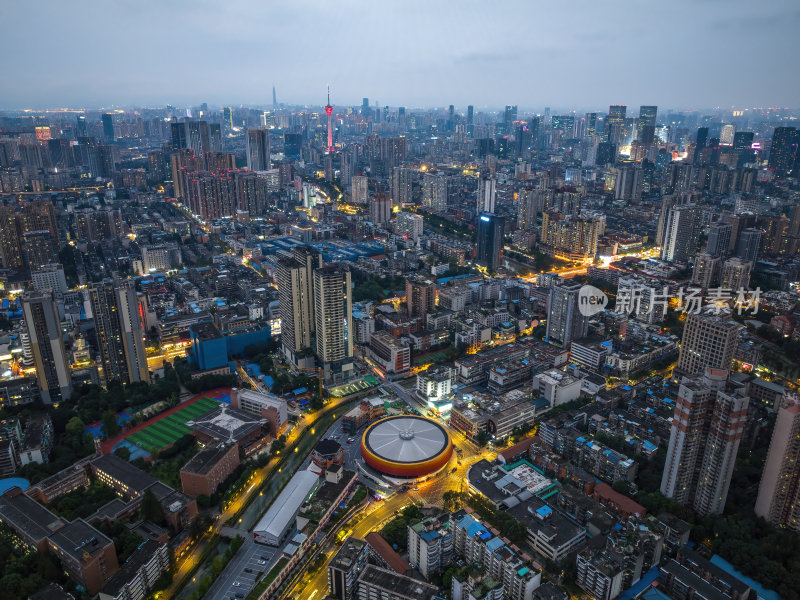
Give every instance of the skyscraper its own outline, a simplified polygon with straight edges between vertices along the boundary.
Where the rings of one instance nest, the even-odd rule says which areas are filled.
[[[394,206],[401,206],[413,203],[413,170],[400,167],[394,167],[392,171],[392,202]]]
[[[730,313],[723,309],[717,314],[717,307],[707,306],[695,314],[690,312],[685,322],[679,355],[678,363],[675,369],[676,374],[692,376],[702,374],[707,367],[729,371],[737,341],[738,330],[742,327],[731,319]]]
[[[615,200],[622,200],[638,202],[642,199],[643,183],[643,171],[641,167],[630,166],[619,169],[615,185]]]
[[[426,172],[423,179],[423,194],[422,205],[438,211],[443,211],[447,209],[447,200],[448,196],[447,183],[447,178],[443,172]]]
[[[667,454],[661,485],[662,494],[692,508],[701,515],[720,514],[724,508],[739,444],[746,424],[749,399],[735,392],[726,391],[728,371],[710,368],[705,370],[702,377],[684,378],[681,383],[675,408]]]
[[[639,118],[637,126],[637,139],[641,144],[649,145],[654,142],[657,111],[657,106],[644,106],[640,106]]]
[[[505,222],[504,217],[489,213],[480,214],[478,221],[478,237],[476,262],[484,266],[491,272],[496,272],[502,264],[504,240],[504,228]]]
[[[484,213],[494,213],[496,196],[496,179],[492,176],[487,174],[480,177],[478,184],[476,210],[477,214]]]
[[[589,318],[581,314],[579,307],[579,292],[582,287],[580,283],[567,280],[556,284],[551,288],[547,323],[547,337],[549,342],[566,348],[574,340],[578,340],[588,335],[588,324]]]
[[[54,295],[51,291],[34,291],[24,293],[22,300],[23,315],[36,369],[36,376],[43,402],[47,404],[69,399],[71,395],[71,375],[68,365],[59,315]]]
[[[700,156],[702,151],[705,147],[707,143],[708,139],[709,129],[706,127],[702,127],[697,129],[694,158],[692,162],[696,164],[699,162]]]
[[[687,204],[672,207],[669,212],[664,230],[661,258],[663,260],[678,262],[685,262],[694,254],[699,237],[702,214],[702,207],[692,204]]]
[[[737,131],[733,137],[733,149],[739,154],[739,158],[737,162],[737,168],[740,168],[749,163],[754,163],[756,160],[755,152],[752,148],[754,137],[754,133],[750,131]]]
[[[21,269],[24,265],[24,259],[22,251],[22,237],[20,224],[14,209],[10,206],[0,206],[0,259],[4,268],[11,269]]]
[[[473,105],[468,105],[467,110],[467,131],[468,135],[472,136],[474,129],[474,109]]]
[[[340,381],[348,377],[353,368],[353,334],[351,280],[350,272],[339,265],[327,265],[314,271],[313,277],[314,285],[314,314],[316,326],[316,356],[322,367],[326,380]]]
[[[329,153],[334,151],[333,143],[332,124],[332,114],[333,108],[330,102],[330,90],[328,86],[328,98],[327,103],[324,108],[327,116],[327,147],[326,149]]]
[[[135,289],[131,280],[107,280],[97,283],[89,285],[88,291],[95,327],[98,348],[101,355],[104,379],[107,383],[113,380],[117,380],[124,384],[143,381],[149,383],[149,374],[144,347],[144,333]]]
[[[392,199],[386,194],[382,192],[379,192],[369,199],[369,216],[373,224],[381,226],[389,222],[392,212]]]
[[[115,139],[113,119],[113,115],[109,113],[104,113],[101,118],[103,130],[103,134],[106,140],[113,140]]]
[[[720,137],[720,145],[732,146],[734,141],[735,130],[735,126],[731,124],[727,124],[722,126]]]
[[[304,261],[295,257],[281,259],[278,264],[277,277],[279,296],[279,310],[281,318],[281,335],[282,351],[287,361],[296,366],[303,356],[299,356],[312,347],[312,336],[315,324],[314,319],[313,286],[312,271],[321,266],[321,259],[318,254],[316,258],[309,253]]]
[[[76,124],[75,135],[76,139],[82,137],[87,137],[87,130],[86,117],[83,115],[78,115],[76,118]]]
[[[737,257],[733,257],[725,261],[722,270],[721,282],[720,286],[724,289],[732,290],[735,292],[741,289],[748,289],[750,274],[752,263]]]
[[[736,256],[754,264],[757,263],[761,253],[761,248],[764,236],[763,230],[755,227],[750,227],[743,229],[739,235],[736,250]]]
[[[760,483],[754,512],[772,525],[778,527],[785,527],[800,533],[800,402],[797,396],[786,394],[784,398],[776,419]]]
[[[270,154],[270,146],[269,133],[267,129],[259,127],[260,128],[249,128],[247,132],[246,144],[247,160],[247,168],[252,171],[265,171],[271,169]]]
[[[702,289],[707,289],[714,285],[719,280],[720,262],[720,258],[708,253],[697,254],[695,259],[692,277],[692,283],[699,285]]]
[[[205,121],[185,121],[171,124],[172,146],[173,149],[191,149],[198,155],[210,152],[222,152],[222,142],[220,125],[215,123],[210,124]]]
[[[276,91],[276,87],[274,86],[273,85],[272,92],[273,104],[273,108],[277,108],[278,107]]]
[[[608,115],[606,121],[606,127],[609,143],[618,144],[622,142],[624,128],[627,108],[626,105],[610,105]]]
[[[357,204],[366,205],[368,198],[368,185],[369,181],[367,176],[361,175],[353,175],[351,178],[351,195],[353,203]]]
[[[428,312],[434,308],[436,295],[436,285],[433,281],[421,276],[411,276],[406,279],[406,303],[409,316],[414,317],[424,317]]]
[[[780,176],[787,176],[792,174],[796,168],[800,154],[800,132],[794,127],[777,127],[774,131],[770,150],[769,161],[769,166]]]
[[[223,124],[226,130],[229,130],[233,128],[232,111],[231,107],[223,107]]]
[[[710,227],[708,237],[707,252],[713,256],[720,257],[725,257],[728,253],[732,231],[732,224],[725,222],[717,222]]]

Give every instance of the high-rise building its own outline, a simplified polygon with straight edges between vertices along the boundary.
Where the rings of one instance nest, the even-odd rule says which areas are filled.
[[[723,309],[713,306],[708,306],[696,313],[690,312],[685,322],[680,349],[679,358],[675,374],[694,376],[701,374],[708,367],[724,370],[730,369],[737,340],[737,335],[741,326],[731,319],[730,313]]]
[[[435,305],[436,291],[436,284],[430,280],[420,276],[413,276],[406,279],[406,303],[409,316],[414,317],[425,317],[427,313],[433,309]]]
[[[746,424],[749,399],[734,391],[726,391],[727,370],[707,368],[702,377],[684,378],[681,383],[675,408],[667,454],[661,485],[662,494],[692,508],[701,515],[720,514],[724,508],[738,449]]]
[[[468,135],[472,136],[474,129],[474,109],[473,105],[468,105],[467,110],[467,131]]]
[[[104,138],[108,140],[114,141],[115,137],[113,119],[113,115],[109,113],[104,113],[101,118]]]
[[[395,219],[395,233],[413,241],[418,242],[424,231],[424,220],[422,216],[417,214],[406,212],[399,212]]]
[[[720,145],[732,146],[734,142],[735,130],[735,126],[731,124],[727,124],[722,126],[720,137]]]
[[[774,131],[770,150],[769,161],[769,166],[780,176],[788,176],[794,174],[797,168],[800,157],[800,131],[793,127],[777,127]]]
[[[22,251],[22,236],[19,220],[13,208],[9,206],[0,206],[0,259],[4,268],[9,269],[21,269],[24,265],[24,259]]]
[[[43,402],[47,404],[69,399],[71,395],[71,375],[68,365],[59,315],[54,295],[50,290],[27,292],[23,295],[22,302],[23,315],[36,369],[36,376]]]
[[[732,224],[720,221],[712,225],[709,229],[708,237],[707,252],[713,256],[719,257],[723,257],[728,254],[732,232]]]
[[[696,284],[702,288],[707,289],[713,286],[719,280],[720,266],[720,258],[708,253],[701,253],[696,256],[695,259],[692,277],[692,283]]]
[[[200,155],[211,152],[222,152],[222,141],[220,125],[215,123],[210,124],[205,121],[185,121],[171,124],[172,144],[172,148],[176,150],[183,149],[189,149],[194,150],[195,154]]]
[[[368,177],[361,175],[353,175],[351,179],[351,196],[354,204],[366,205],[368,200]]]
[[[648,146],[654,142],[657,113],[657,106],[649,106],[641,105],[637,127],[637,141]]]
[[[800,402],[795,394],[786,394],[778,413],[760,483],[759,490],[754,510],[756,514],[774,526],[787,528],[800,533]]]
[[[739,155],[737,163],[737,168],[740,168],[749,163],[754,163],[756,160],[755,152],[752,148],[754,137],[754,133],[749,131],[739,131],[734,134],[733,141],[733,148]]]
[[[479,178],[477,193],[476,214],[486,213],[494,213],[496,197],[496,178],[490,175],[484,175]]]
[[[549,210],[542,213],[541,244],[547,248],[549,252],[564,259],[585,261],[589,259],[593,259],[597,251],[597,245],[604,221],[593,216],[566,216],[562,213],[555,210]]]
[[[394,167],[392,171],[392,200],[393,206],[403,206],[413,203],[413,186],[414,172],[413,170],[400,167]]]
[[[720,286],[724,289],[731,290],[735,292],[741,289],[748,289],[749,282],[752,263],[736,256],[725,261],[722,268],[721,282]]]
[[[386,194],[382,192],[379,192],[370,198],[369,203],[369,217],[373,224],[378,225],[384,225],[389,222],[392,212],[392,199]]]
[[[64,266],[60,263],[51,263],[43,266],[39,269],[32,272],[31,276],[34,290],[39,291],[53,291],[56,297],[60,297],[68,291],[68,288],[64,271]]]
[[[574,340],[578,340],[588,335],[588,324],[589,318],[580,313],[579,306],[579,292],[582,287],[580,283],[572,281],[564,281],[553,286],[550,291],[547,325],[547,337],[549,342],[566,347]]]
[[[78,115],[76,118],[75,138],[86,137],[88,130],[87,131],[86,117],[83,115]]]
[[[708,140],[709,129],[706,127],[702,127],[697,129],[695,148],[695,150],[692,163],[696,164],[698,163],[702,152],[705,147],[706,147]]]
[[[487,268],[490,272],[496,272],[502,264],[504,241],[504,233],[505,221],[504,217],[488,213],[480,214],[478,221],[478,239],[476,261]]]
[[[606,126],[608,142],[615,144],[620,144],[623,140],[623,136],[625,124],[626,112],[627,108],[626,105],[611,105],[606,120]]]
[[[619,170],[615,184],[615,200],[635,201],[640,201],[642,197],[643,185],[643,170],[641,167],[629,166]]]
[[[365,541],[351,537],[349,537],[328,564],[328,587],[329,591],[328,598],[339,600],[355,600],[357,591],[357,579],[360,573],[367,565],[368,546]]]
[[[223,108],[223,124],[226,130],[229,130],[233,128],[232,108],[228,106]]]
[[[247,168],[252,171],[265,171],[271,169],[270,152],[270,146],[269,133],[267,129],[260,127],[258,128],[249,128],[247,132],[246,144],[247,164]]]
[[[338,265],[328,265],[315,270],[313,275],[314,289],[314,315],[316,327],[316,356],[323,368],[326,380],[340,381],[346,379],[353,368],[353,334],[351,277],[349,271]]]
[[[91,284],[88,289],[88,293],[94,321],[97,344],[102,359],[103,375],[106,382],[117,380],[124,384],[143,381],[149,383],[149,372],[144,347],[144,333],[135,289],[131,280],[118,280],[114,279]]]
[[[445,211],[447,207],[448,190],[447,189],[447,178],[443,172],[426,172],[423,179],[423,194],[422,205],[437,211]]]
[[[673,206],[669,211],[664,230],[663,243],[661,253],[661,260],[679,262],[686,262],[694,254],[699,237],[702,214],[702,207],[692,204]]]
[[[763,242],[764,234],[762,229],[754,227],[749,227],[741,231],[738,237],[736,249],[736,256],[754,264],[757,263],[761,253],[761,247]]]
[[[281,317],[281,334],[282,350],[287,360],[292,364],[298,364],[298,354],[312,347],[312,335],[314,327],[313,307],[312,274],[307,263],[293,258],[286,258],[279,261],[277,271],[277,278],[279,293],[279,309]],[[322,265],[316,264],[312,269]]]

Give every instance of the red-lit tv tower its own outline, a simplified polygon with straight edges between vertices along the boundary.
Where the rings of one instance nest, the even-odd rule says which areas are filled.
[[[334,149],[332,141],[332,114],[333,108],[330,102],[330,88],[328,85],[328,101],[325,107],[325,111],[327,115],[328,119],[327,140],[327,152],[334,152]]]

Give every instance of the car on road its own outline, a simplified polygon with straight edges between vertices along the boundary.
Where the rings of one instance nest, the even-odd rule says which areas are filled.
[[[250,568],[245,568],[244,571],[246,573],[251,573],[254,571]]]
[[[263,560],[267,560],[267,556],[263,555],[262,554],[260,558]]]
[[[266,565],[266,560],[261,559],[257,561],[259,565]]]
[[[231,584],[235,587],[241,587],[241,583],[237,581],[236,581]]]

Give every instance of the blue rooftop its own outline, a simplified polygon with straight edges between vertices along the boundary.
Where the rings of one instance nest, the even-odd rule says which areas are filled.
[[[537,514],[543,517],[545,517],[551,513],[552,509],[548,506],[545,505],[536,510]]]
[[[739,579],[755,590],[759,598],[765,600],[780,600],[780,596],[774,591],[766,589],[757,581],[740,573],[733,566],[720,556],[715,554],[711,559],[711,563]]]

